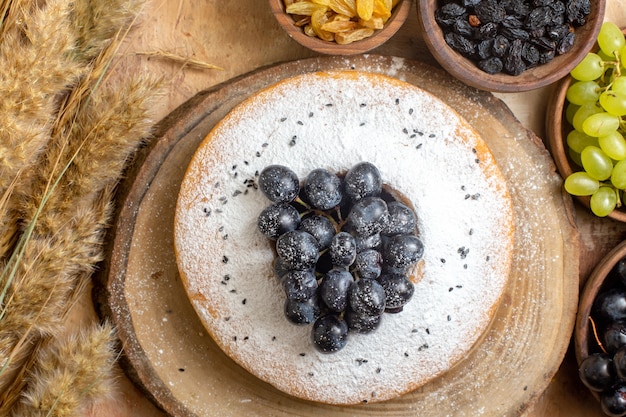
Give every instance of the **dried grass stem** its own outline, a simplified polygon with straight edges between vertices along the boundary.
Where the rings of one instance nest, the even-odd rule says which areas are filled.
[[[109,326],[95,327],[68,339],[59,338],[68,309],[87,286],[94,267],[102,258],[103,237],[111,217],[113,192],[126,164],[149,134],[153,122],[150,118],[151,102],[159,90],[158,82],[140,76],[113,80],[109,76],[118,56],[118,48],[142,6],[142,0],[61,0],[33,1],[0,0],[0,12],[4,12],[0,32],[0,118],[0,241],[0,415],[76,415],[84,399],[109,391],[108,374],[115,354],[111,346],[113,332]]]
[[[189,57],[184,56],[165,51],[158,50],[154,51],[136,52],[135,54],[149,57],[153,57],[170,61],[194,68],[206,70],[223,70],[223,68],[207,62]]]

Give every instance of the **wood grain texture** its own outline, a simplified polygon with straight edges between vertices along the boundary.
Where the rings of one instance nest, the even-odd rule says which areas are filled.
[[[523,415],[546,388],[557,371],[568,347],[576,310],[578,290],[578,235],[574,225],[571,199],[560,192],[560,183],[552,161],[539,138],[522,126],[503,103],[489,94],[470,89],[446,76],[444,72],[422,64],[390,57],[358,56],[353,58],[318,58],[283,64],[259,71],[195,98],[171,119],[162,124],[164,131],[146,151],[136,171],[129,176],[119,201],[120,210],[108,264],[101,279],[104,289],[99,304],[119,328],[131,377],[167,412],[175,416],[226,415],[340,415],[348,412],[357,415],[431,416],[450,415]],[[467,358],[442,377],[409,394],[388,402],[352,407],[339,407],[308,403],[290,397],[249,375],[224,355],[205,332],[188,301],[176,270],[171,231],[176,192],[187,164],[200,140],[226,112],[245,97],[282,78],[304,72],[336,68],[355,68],[395,75],[436,95],[467,119],[489,145],[502,171],[514,200],[516,233],[515,256],[511,279],[491,327]]]

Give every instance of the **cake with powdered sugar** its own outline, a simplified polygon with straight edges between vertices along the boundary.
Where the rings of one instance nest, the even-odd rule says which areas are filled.
[[[175,219],[175,249],[181,278],[193,307],[214,341],[229,357],[252,374],[289,395],[312,401],[334,404],[349,404],[389,400],[426,384],[461,362],[488,328],[508,280],[513,248],[513,212],[506,184],[486,144],[460,115],[434,96],[413,85],[390,77],[362,71],[336,71],[304,74],[278,82],[240,103],[213,128],[197,149],[187,169],[178,197]],[[259,214],[271,203],[259,188],[259,178],[266,166],[288,166],[301,180],[317,168],[342,175],[365,160],[378,168],[388,194],[412,209],[416,219],[415,233],[423,245],[423,255],[405,272],[412,285],[412,298],[400,309],[384,315],[373,332],[349,332],[346,345],[330,353],[319,350],[312,341],[310,325],[294,325],[285,315],[285,292],[275,272],[276,244],[258,229]]]

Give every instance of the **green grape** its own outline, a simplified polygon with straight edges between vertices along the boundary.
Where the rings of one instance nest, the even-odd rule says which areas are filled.
[[[578,65],[571,70],[570,75],[575,79],[581,81],[590,81],[595,80],[601,77],[604,72],[604,67],[602,59],[595,53],[589,52]]]
[[[599,102],[603,109],[609,113],[613,115],[621,116],[626,115],[626,95],[616,92],[612,90],[608,90],[599,95]]]
[[[602,136],[598,138],[598,142],[599,146],[605,153],[608,156],[612,159],[618,161],[622,160],[626,158],[626,141],[623,136],[619,131],[614,131],[608,135]]]
[[[565,179],[564,183],[564,187],[567,192],[572,195],[577,196],[587,196],[591,195],[597,191],[600,185],[599,181],[589,176],[586,172],[582,171],[578,171],[571,174]]]
[[[582,168],[582,163],[580,155],[581,154],[576,152],[571,149],[570,148],[568,154],[571,161],[576,165],[581,168]]]
[[[608,157],[599,147],[591,146],[587,146],[581,153],[581,158],[582,166],[589,176],[603,182],[610,177],[613,169],[613,163],[610,157]]]
[[[616,51],[620,51],[626,44],[624,37],[619,27],[614,22],[605,21],[602,25],[597,38],[598,44],[603,53],[609,56],[613,56]]]
[[[621,77],[617,77],[612,81],[611,90],[619,94],[626,95],[626,77],[620,76]],[[626,49],[623,51],[626,52]],[[621,61],[624,62],[624,60]]]
[[[568,89],[566,93],[566,97],[569,102],[574,104],[581,105],[587,102],[596,102],[599,98],[602,91],[600,87],[597,82],[593,81],[579,81],[571,84]]]
[[[613,171],[611,175],[611,183],[617,188],[622,190],[626,189],[626,160],[621,160],[614,165]]]
[[[568,133],[566,140],[568,147],[575,152],[580,154],[585,147],[590,146],[600,146],[599,143],[598,138],[592,137],[576,130],[573,130]]]
[[[619,117],[605,112],[599,112],[601,113],[592,114],[583,121],[582,126],[583,132],[591,136],[598,137],[607,135],[612,132],[617,130],[619,127],[620,121]]]
[[[591,195],[590,202],[590,207],[592,211],[596,216],[600,217],[604,217],[610,214],[615,208],[617,204],[617,198],[616,191],[612,187],[606,186],[601,186],[596,192]]]
[[[594,103],[586,103],[581,106],[575,113],[572,119],[572,125],[577,131],[583,132],[583,128],[582,126],[584,121],[590,116],[597,113],[603,112],[602,108],[598,105]]]
[[[573,119],[574,115],[576,112],[580,107],[579,105],[576,105],[572,103],[568,103],[565,109],[565,114],[566,120],[571,124],[569,125],[573,125]]]
[[[626,46],[622,48],[621,48],[619,56],[622,57],[624,57],[626,52]],[[622,69],[626,69],[626,62],[623,58],[622,60],[621,58],[620,65]]]
[[[602,50],[598,50],[596,53],[603,61],[607,62],[614,61],[615,59],[615,55],[609,55],[605,54]]]

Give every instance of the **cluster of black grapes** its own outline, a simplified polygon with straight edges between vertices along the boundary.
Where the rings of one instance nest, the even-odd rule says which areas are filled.
[[[591,314],[595,325],[599,348],[582,361],[579,367],[579,374],[582,381],[589,389],[598,393],[602,409],[607,416],[617,417],[626,416],[626,259],[622,259],[613,268],[605,281],[605,285],[594,301]]]
[[[323,352],[336,352],[347,344],[349,331],[368,333],[378,328],[383,312],[394,313],[400,312],[413,295],[414,287],[407,274],[410,268],[423,257],[424,246],[416,234],[416,215],[410,208],[384,191],[379,170],[368,161],[353,166],[343,177],[322,168],[311,171],[301,185],[298,177],[290,168],[280,165],[267,166],[260,174],[258,180],[259,188],[272,203],[263,210],[258,218],[258,229],[268,238],[275,242],[274,270],[286,295],[284,314],[290,322],[300,325],[312,324],[312,340],[317,349]]]

